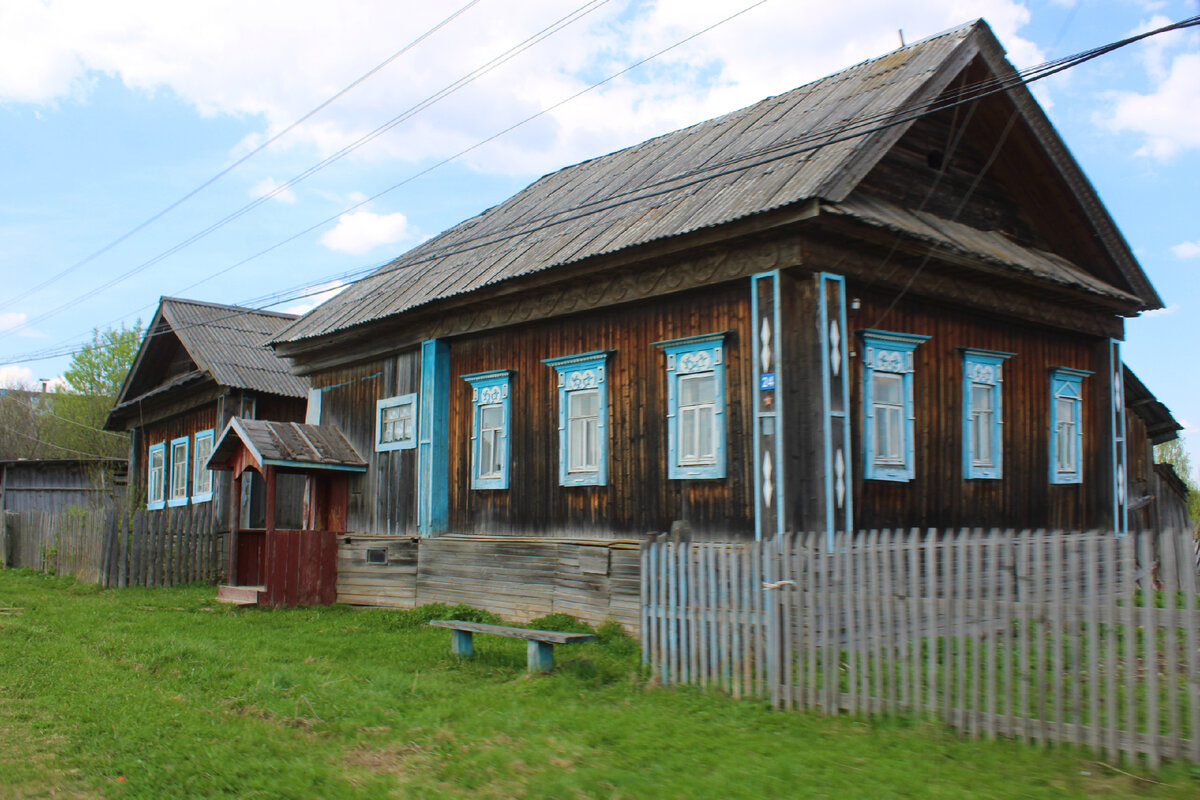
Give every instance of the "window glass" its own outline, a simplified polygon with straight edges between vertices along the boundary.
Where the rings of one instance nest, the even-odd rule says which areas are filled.
[[[164,498],[165,448],[162,443],[150,448],[148,462],[148,478],[147,497],[149,505],[162,505]]]
[[[384,451],[415,448],[416,443],[416,393],[379,400],[377,404],[378,413],[376,451]]]
[[[568,403],[568,469],[573,472],[592,471],[597,468],[598,456],[599,393],[597,389],[575,391],[567,393]]]
[[[208,460],[212,453],[213,447],[213,432],[196,435],[193,462],[194,466],[193,481],[193,493],[195,497],[211,496],[212,486],[212,473],[206,466]]]
[[[174,501],[186,499],[188,470],[188,441],[185,439],[172,441],[171,452],[170,500]]]
[[[679,383],[678,419],[679,423],[679,456],[681,464],[705,464],[714,463],[716,459],[714,428],[715,377],[712,372],[680,376]]]
[[[498,404],[479,407],[480,421],[480,477],[497,477],[501,474],[503,454],[500,440],[503,427],[503,407]]]

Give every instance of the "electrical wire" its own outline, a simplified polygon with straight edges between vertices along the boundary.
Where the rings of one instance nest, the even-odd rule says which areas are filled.
[[[472,0],[407,44],[333,95],[175,201],[120,236],[84,258],[36,285],[1,303],[0,309],[7,308],[74,272],[133,236],[187,201],[292,131],[460,16],[483,0]]]
[[[1154,35],[1200,25],[1200,15],[1021,71],[964,86],[955,92],[931,100],[891,109],[887,112],[866,117],[875,121],[874,127],[862,127],[862,119],[854,119],[853,123],[807,132],[784,143],[709,165],[706,169],[723,169],[754,157],[763,159],[749,166],[756,166],[910,122],[927,115],[952,108],[1047,77]],[[278,243],[208,277],[193,286],[221,275],[315,230],[445,164],[450,162],[665,53],[766,2],[762,0],[649,56],[491,136]],[[620,204],[612,203],[603,208],[551,221],[557,214],[549,214],[533,220],[544,224],[503,235],[490,234],[458,241],[452,249],[435,251],[417,261],[409,261],[382,268],[349,282],[347,286],[401,269],[411,269],[434,260],[537,231],[555,224],[575,220]],[[635,200],[666,193],[642,194],[646,188],[655,188],[702,174],[705,180],[727,173],[707,174],[698,169],[642,186],[622,196],[637,195]],[[602,201],[574,205],[572,212],[597,203],[613,200],[611,196]],[[322,289],[294,297],[312,296],[329,290]],[[10,363],[42,359],[22,357]],[[673,192],[698,181],[669,189]],[[481,242],[473,247],[461,246]],[[788,144],[792,148],[779,151]]]
[[[26,326],[36,324],[72,308],[150,268],[264,204],[274,197],[350,154],[355,150],[473,82],[484,75],[611,1],[607,0],[589,0],[585,4],[552,23],[514,47],[421,101],[372,131],[319,162],[166,250],[100,285],[25,322]]]

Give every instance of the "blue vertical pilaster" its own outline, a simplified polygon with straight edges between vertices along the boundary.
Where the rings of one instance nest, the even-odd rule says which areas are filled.
[[[449,385],[450,369],[448,344],[439,340],[427,340],[422,343],[420,406],[418,425],[418,472],[417,483],[418,505],[418,530],[422,537],[446,530],[448,523],[449,488],[448,451],[449,427]]]
[[[783,443],[782,385],[783,365],[780,298],[780,276],[777,270],[752,276],[751,283],[754,383],[752,389],[754,416],[754,453],[755,527],[756,539],[772,538],[783,532],[786,524]]]
[[[834,533],[839,530],[851,531],[853,526],[853,500],[851,488],[853,484],[850,438],[849,397],[849,358],[846,324],[845,280],[841,275],[820,272],[818,279],[818,316],[822,393],[822,408],[826,528],[828,545],[832,547]]]
[[[1109,340],[1109,363],[1111,407],[1112,477],[1112,488],[1113,530],[1120,536],[1128,531],[1127,506],[1127,461],[1125,412],[1123,378],[1123,364],[1120,352],[1120,342],[1114,338]]]

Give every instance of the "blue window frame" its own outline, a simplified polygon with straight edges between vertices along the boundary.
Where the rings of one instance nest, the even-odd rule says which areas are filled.
[[[544,360],[542,362],[556,369],[559,407],[559,483],[564,486],[607,485],[607,420],[608,416],[607,393],[607,351],[596,351],[578,355]]]
[[[207,467],[207,462],[212,453],[214,442],[214,431],[211,429],[195,433],[193,446],[192,503],[211,501],[212,496],[212,473]]]
[[[1050,373],[1049,480],[1051,484],[1073,484],[1082,483],[1083,424],[1083,401],[1082,380],[1092,372],[1063,367],[1052,367]]]
[[[1002,366],[1005,359],[1012,357],[1010,353],[963,348],[963,474],[966,479],[1001,479],[1003,475],[1003,445]]]
[[[166,460],[165,443],[161,442],[152,446],[148,449],[147,468],[147,508],[151,510],[163,509],[165,505],[165,466]]]
[[[724,332],[655,343],[665,351],[667,362],[668,412],[668,479],[721,479],[726,477],[726,452]]]
[[[377,401],[376,424],[376,439],[375,450],[379,452],[415,448],[417,443],[417,394],[411,393]]]
[[[185,436],[171,440],[170,446],[170,461],[169,488],[167,505],[173,507],[186,505],[188,501],[189,445],[189,437]]]
[[[507,489],[509,479],[510,390],[512,371],[500,370],[460,376],[472,386],[472,448],[471,489]]]
[[[926,336],[875,330],[859,331],[864,347],[863,370],[864,436],[864,475],[866,479],[902,482],[911,481],[915,475],[915,423],[913,385],[914,363],[913,353],[918,345],[930,338]]]

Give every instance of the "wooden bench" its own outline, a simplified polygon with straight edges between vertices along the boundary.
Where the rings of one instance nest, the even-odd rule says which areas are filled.
[[[553,648],[554,644],[565,644],[595,639],[594,634],[546,631],[453,620],[434,620],[430,625],[452,629],[452,651],[455,655],[466,658],[473,655],[473,633],[484,633],[528,640],[527,657],[528,672],[546,672],[552,670],[554,665]]]

